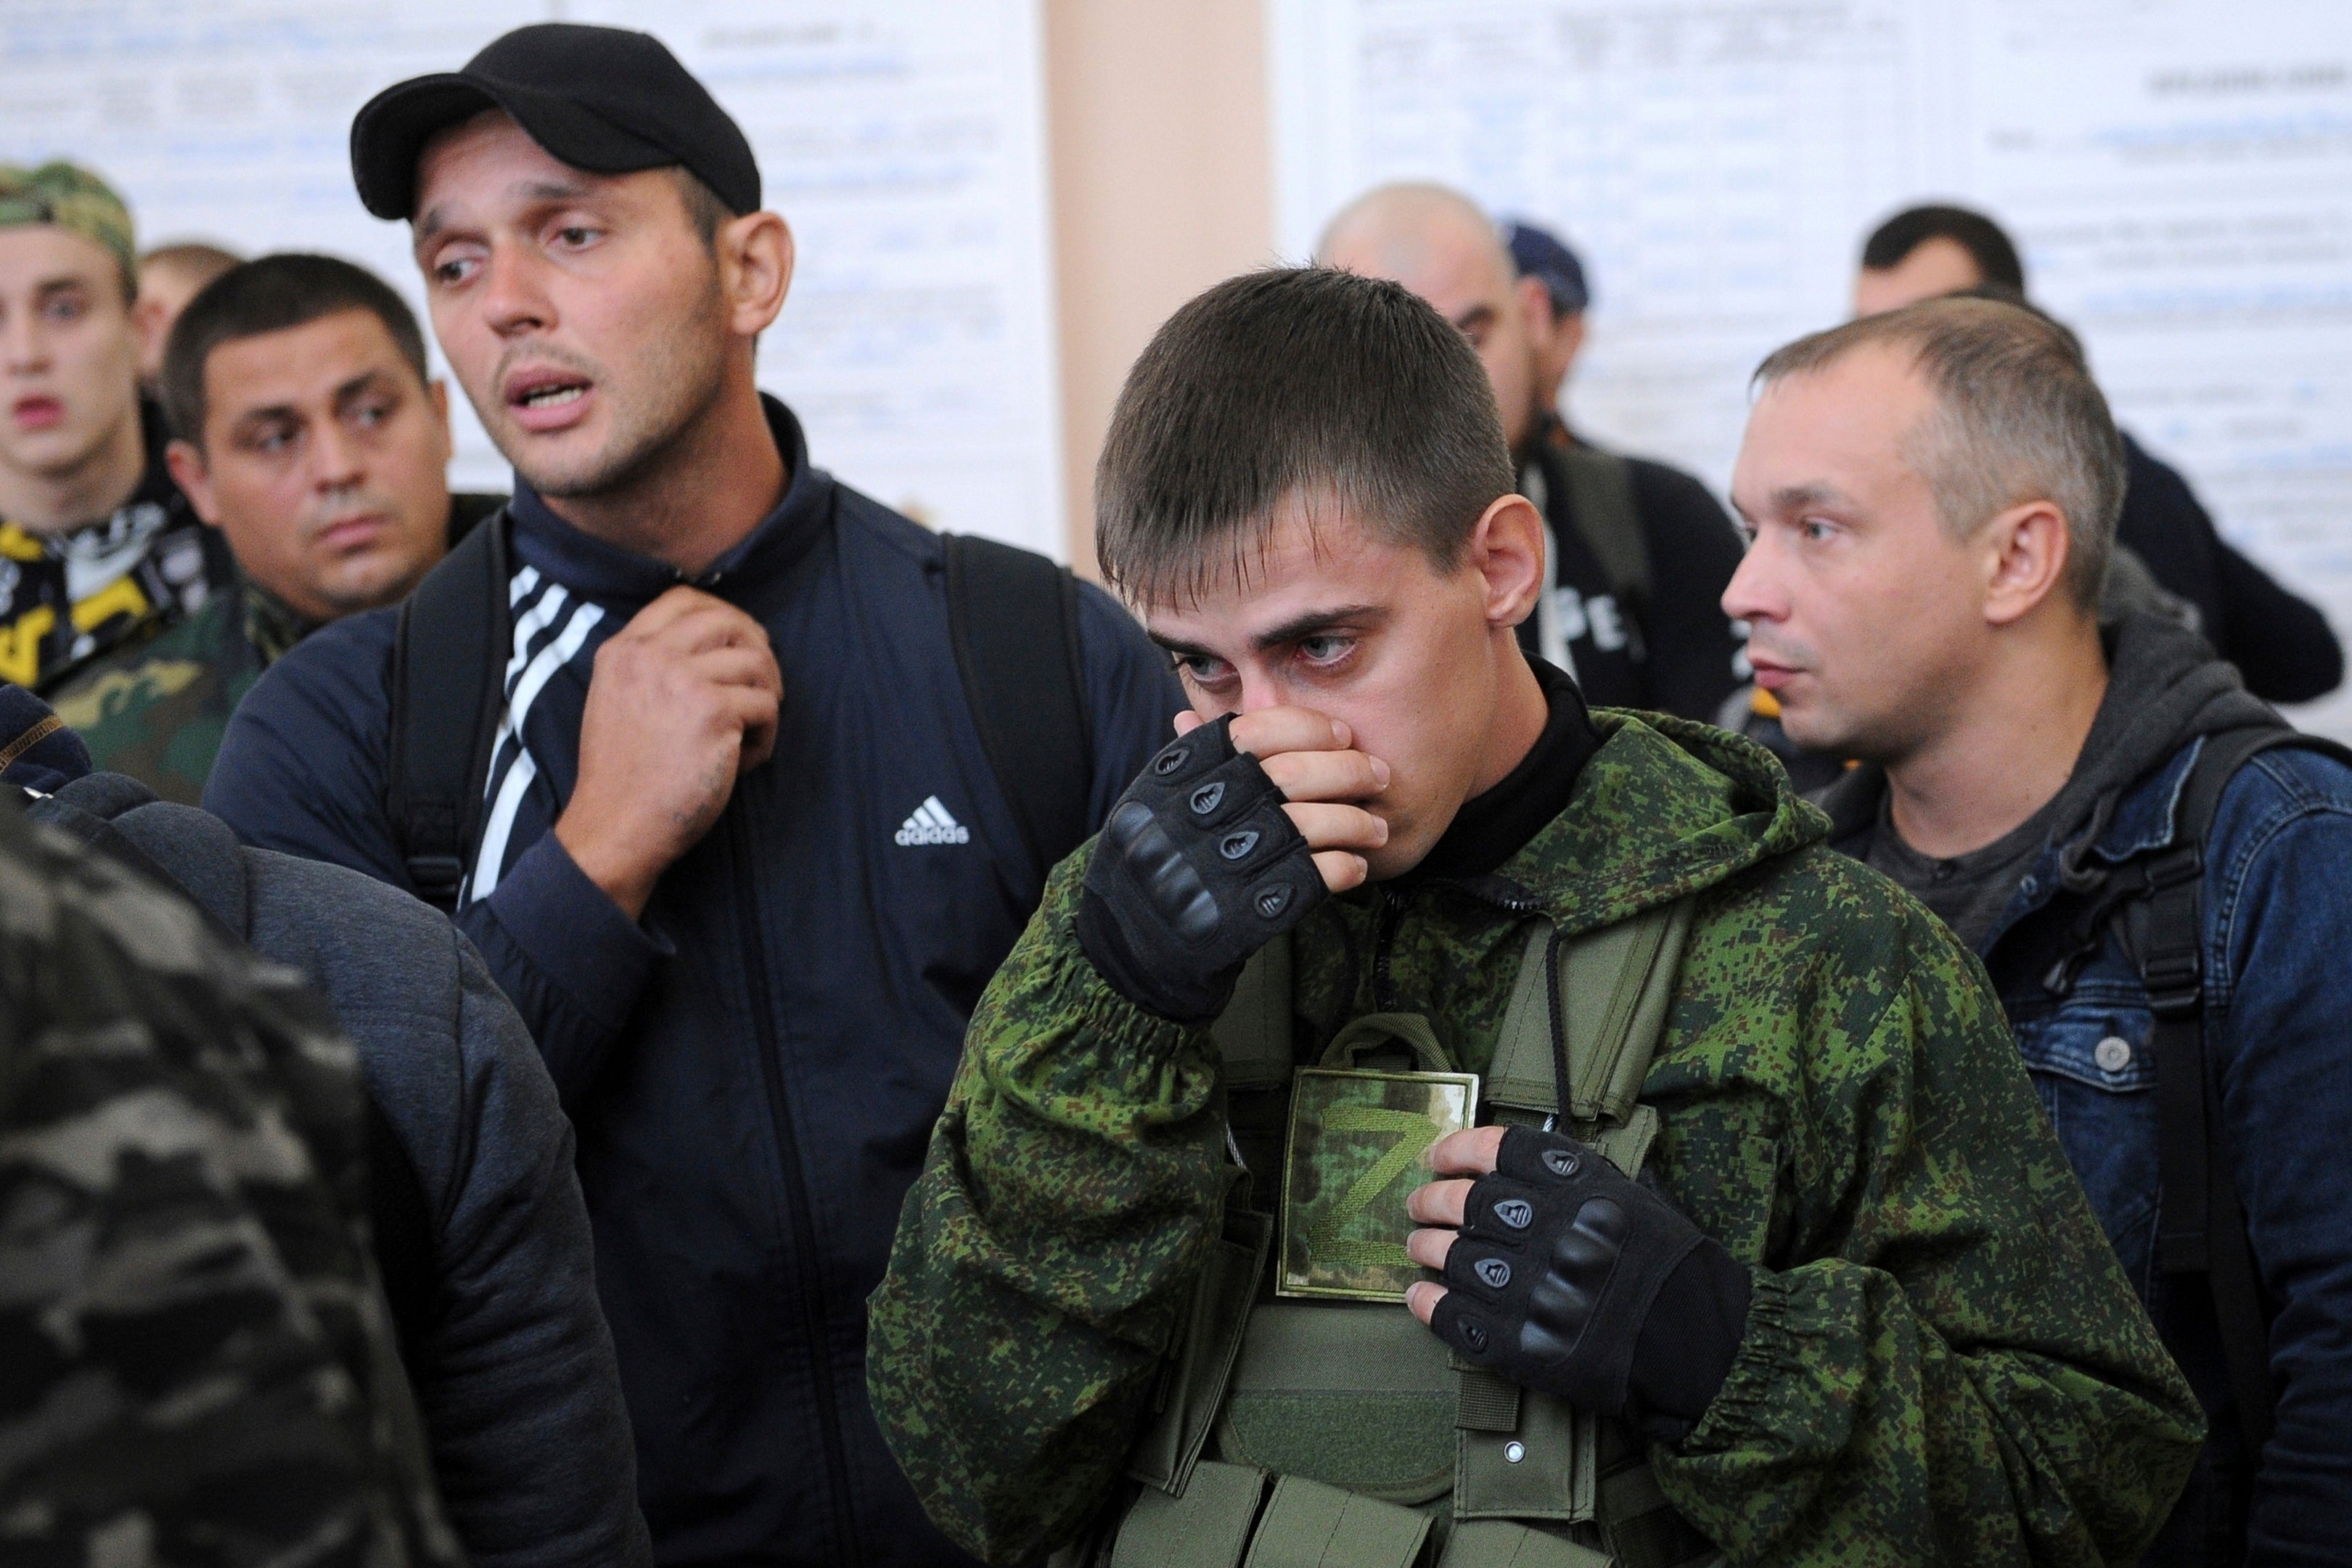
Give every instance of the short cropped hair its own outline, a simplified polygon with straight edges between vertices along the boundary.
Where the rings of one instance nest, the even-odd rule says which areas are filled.
[[[1931,204],[1906,209],[1884,221],[1866,240],[1860,263],[1864,268],[1884,271],[1897,267],[1923,245],[1938,238],[1951,240],[1968,253],[1983,280],[2023,294],[2026,287],[2024,272],[2018,250],[2007,233],[1990,217],[1969,209],[1951,205]]]
[[[1158,603],[1202,593],[1229,570],[1242,582],[1290,498],[1352,516],[1376,537],[1417,547],[1440,571],[1453,571],[1481,514],[1517,482],[1491,384],[1465,337],[1422,299],[1395,283],[1317,266],[1264,269],[1223,281],[1181,308],[1158,331],[1130,371],[1112,415],[1096,480],[1097,552],[1107,578],[1135,601]]]
[[[1797,340],[1766,357],[1754,376],[1759,387],[1822,369],[1866,346],[1885,346],[1907,354],[1936,396],[1935,413],[1906,437],[1905,456],[1928,482],[1944,528],[1955,538],[1967,539],[2005,509],[2036,499],[2053,502],[2066,517],[2070,549],[2065,587],[2078,608],[2095,609],[2104,585],[2126,487],[2126,458],[2120,433],[2072,333],[2031,308],[1986,298],[1945,297],[1855,320]]]
[[[138,267],[142,276],[149,267],[160,267],[171,272],[177,272],[200,287],[240,264],[244,258],[222,247],[202,241],[179,241],[152,247],[138,256]]]
[[[198,291],[177,319],[167,340],[160,391],[173,433],[202,449],[207,408],[205,373],[210,354],[225,343],[302,326],[344,310],[367,310],[381,321],[421,383],[429,379],[425,341],[415,315],[394,289],[367,269],[333,256],[291,253],[268,256],[234,267]]]

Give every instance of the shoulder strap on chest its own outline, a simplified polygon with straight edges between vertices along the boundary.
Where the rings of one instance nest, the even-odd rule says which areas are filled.
[[[1044,556],[975,536],[948,536],[943,539],[949,628],[960,676],[992,772],[1013,812],[1042,883],[1045,874],[1087,836],[1094,750],[1082,675],[1076,583],[1071,573]]]
[[[2152,1044],[2156,1065],[2159,1205],[2158,1263],[2168,1275],[2205,1275],[2248,1450],[2258,1451],[2275,1424],[2276,1389],[2269,1367],[2268,1321],[2229,1157],[2204,1032],[2203,921],[2204,851],[2222,794],[2244,765],[2264,751],[2285,747],[2315,749],[2352,764],[2352,754],[2336,743],[2281,727],[2255,727],[2208,735],[2177,800],[2173,842],[2147,866],[2147,921],[2137,959],[2155,1019]]]
[[[1686,897],[1605,927],[1564,939],[1546,922],[1529,930],[1517,978],[1499,1032],[1486,1087],[1486,1099],[1504,1116],[1557,1116],[1563,1129],[1599,1148],[1630,1176],[1638,1170],[1656,1129],[1655,1113],[1637,1102],[1662,1035],[1691,919],[1691,901]]]
[[[1532,1120],[1560,1115],[1568,1126],[1631,1171],[1639,1167],[1655,1122],[1637,1103],[1655,1050],[1662,1038],[1691,919],[1691,900],[1684,898],[1602,928],[1561,939],[1548,921],[1532,923],[1484,1085],[1484,1099],[1507,1118]],[[1212,1026],[1231,1092],[1279,1088],[1292,1070],[1291,1008],[1292,962],[1287,937],[1270,944],[1246,965],[1227,1009]]]
[[[1245,964],[1225,1010],[1212,1023],[1212,1034],[1223,1062],[1228,1092],[1245,1092],[1276,1088],[1286,1082],[1293,1066],[1291,1027],[1293,976],[1290,936],[1286,933],[1277,936]]]
[[[1647,603],[1652,585],[1652,569],[1646,540],[1633,493],[1631,468],[1622,457],[1591,447],[1572,446],[1556,450],[1559,471],[1567,483],[1570,511],[1576,526],[1600,562],[1614,593],[1637,603]]]
[[[401,610],[394,647],[386,810],[415,895],[446,913],[454,913],[468,855],[479,833],[483,791],[502,697],[501,677],[512,635],[509,589],[510,518],[504,509],[469,531],[420,584]]]

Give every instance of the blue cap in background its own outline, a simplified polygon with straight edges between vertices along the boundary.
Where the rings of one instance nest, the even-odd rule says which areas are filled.
[[[1545,285],[1556,314],[1568,315],[1580,312],[1589,308],[1591,298],[1580,260],[1564,243],[1549,232],[1524,222],[1513,221],[1505,225],[1505,241],[1521,277],[1538,277]]]

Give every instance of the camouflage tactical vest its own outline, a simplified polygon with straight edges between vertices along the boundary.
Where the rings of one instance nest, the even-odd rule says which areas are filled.
[[[1453,1071],[1424,1018],[1383,1014],[1354,1020],[1313,1069],[1294,1064],[1287,939],[1253,959],[1214,1033],[1223,1057],[1237,1174],[1223,1228],[1174,1340],[1153,1420],[1129,1461],[1140,1490],[1098,1562],[1115,1568],[1270,1568],[1341,1562],[1366,1568],[1696,1568],[1716,1554],[1667,1505],[1633,1434],[1469,1365],[1392,1301],[1347,1301],[1354,1287],[1423,1276],[1402,1255],[1402,1197],[1426,1176],[1418,1155],[1450,1118],[1560,1126],[1634,1176],[1658,1128],[1657,1112],[1636,1100],[1664,1023],[1690,916],[1686,900],[1559,943],[1546,921],[1533,925],[1485,1083]],[[1558,1106],[1554,1033],[1563,1034],[1570,1105]]]

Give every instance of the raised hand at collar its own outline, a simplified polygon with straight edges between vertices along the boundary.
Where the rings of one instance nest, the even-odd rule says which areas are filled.
[[[704,591],[678,585],[654,600],[596,651],[582,727],[577,784],[553,831],[582,871],[634,919],[640,916],[660,875],[715,824],[743,771],[765,762],[774,747],[783,690],[780,670],[765,629],[743,611]]]

